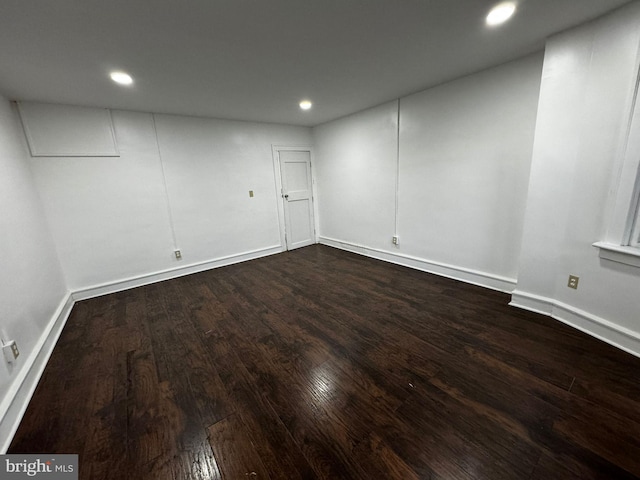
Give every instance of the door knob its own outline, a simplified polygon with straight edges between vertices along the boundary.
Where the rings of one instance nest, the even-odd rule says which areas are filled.
[[[284,197],[286,199],[288,199],[289,195],[287,194],[285,194]]]

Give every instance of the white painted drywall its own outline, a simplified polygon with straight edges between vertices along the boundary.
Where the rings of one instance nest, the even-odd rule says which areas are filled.
[[[173,245],[161,170],[151,115],[127,112],[113,112],[114,124],[121,157],[50,157],[32,158],[31,163],[45,206],[66,276],[72,291],[91,286],[168,268],[172,265]]]
[[[28,152],[16,109],[4,98],[0,96],[0,249],[3,253],[0,258],[0,335],[4,341],[15,340],[21,353],[14,364],[9,365],[0,357],[0,444],[4,444],[11,433],[13,418],[5,422],[3,418],[9,406],[8,402],[18,390],[17,379],[25,375],[39,340],[52,321],[57,309],[66,296],[67,290],[52,237],[47,226],[47,222],[29,167]]]
[[[395,202],[397,134],[397,102],[392,102],[313,128],[314,138],[320,236],[345,241],[358,245],[381,249],[389,249],[395,226]]]
[[[541,297],[550,305],[558,302],[640,334],[640,307],[637,299],[640,291],[640,269],[600,259],[592,243],[603,239],[611,212],[606,208],[611,192],[612,178],[621,153],[621,141],[628,125],[631,97],[637,73],[638,47],[640,43],[640,4],[633,2],[628,6],[594,22],[572,29],[549,40],[546,49],[526,214],[517,293]],[[581,277],[578,290],[569,289],[566,282],[570,273]]]
[[[397,103],[393,102],[314,128],[316,154],[321,236],[377,249],[395,254],[497,277],[516,278],[542,63],[542,54],[537,54],[403,98],[400,102],[398,222],[399,247],[394,247],[397,141]]]
[[[161,154],[165,170],[177,241],[186,262],[197,262],[280,245],[277,202],[282,201],[275,187],[274,171],[271,145],[309,145],[311,140],[309,128],[163,115],[155,115]],[[251,189],[254,197],[248,196]]]
[[[401,250],[414,256],[515,279],[521,238],[542,64],[542,54],[537,54],[406,97],[401,100],[400,135],[399,233],[402,239]]]
[[[310,136],[308,128],[159,115],[154,116],[159,139],[157,143],[153,114],[116,111],[112,113],[120,158],[50,157],[33,158],[31,162],[38,187],[42,196],[69,286],[74,291],[139,277],[280,244],[271,144],[309,144]],[[182,250],[182,260],[175,260],[174,247]],[[249,190],[254,190],[254,198],[249,197]],[[171,219],[175,228],[175,244]]]

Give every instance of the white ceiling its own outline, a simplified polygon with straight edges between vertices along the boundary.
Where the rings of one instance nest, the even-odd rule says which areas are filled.
[[[483,21],[494,0],[0,0],[0,92],[12,100],[27,100],[313,126],[542,49],[546,37],[614,9],[629,0],[519,0],[517,15],[507,24],[489,30]],[[129,88],[118,87],[107,76],[113,68],[128,71],[136,82]],[[315,102],[311,111],[301,112],[297,103],[304,97]]]

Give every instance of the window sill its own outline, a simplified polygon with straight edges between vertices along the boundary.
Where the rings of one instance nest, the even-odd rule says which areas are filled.
[[[633,266],[640,267],[640,248],[616,245],[603,242],[596,242],[592,246],[599,248],[599,256],[604,259]]]

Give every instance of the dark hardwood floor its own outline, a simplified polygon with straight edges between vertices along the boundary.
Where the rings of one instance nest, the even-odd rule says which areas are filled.
[[[79,453],[81,479],[594,479],[622,479],[640,476],[640,360],[549,318],[509,307],[507,295],[321,246],[314,246],[77,303],[70,317],[11,446],[10,453]]]

